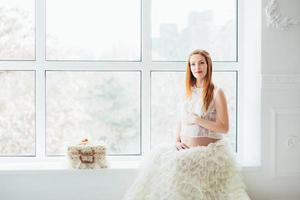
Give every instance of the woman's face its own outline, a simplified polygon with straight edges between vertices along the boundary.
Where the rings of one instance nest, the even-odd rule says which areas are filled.
[[[205,58],[205,57],[200,54],[195,54],[190,57],[190,65],[191,71],[193,75],[196,79],[204,79],[207,73],[207,64]]]

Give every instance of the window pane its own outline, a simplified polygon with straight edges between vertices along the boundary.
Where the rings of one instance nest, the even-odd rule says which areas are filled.
[[[0,0],[0,28],[0,60],[34,60],[35,58],[35,0]]]
[[[184,95],[184,88],[185,72],[152,72],[151,75],[151,147],[155,146],[158,144],[167,142],[175,142],[175,127],[178,117],[178,103]],[[228,107],[230,123],[230,128],[228,136],[234,148],[236,144],[236,72],[214,72],[214,83],[223,89],[227,99],[228,103]]]
[[[35,73],[31,71],[0,71],[0,83],[1,87],[0,94],[0,155],[10,155],[14,156],[35,155]]]
[[[175,140],[175,126],[178,118],[177,111],[177,106],[181,99],[184,94],[184,72],[151,72],[151,147],[154,147],[159,144],[163,143],[174,142]]]
[[[65,145],[68,143],[78,143],[81,139],[86,137],[93,141],[103,141],[108,145],[110,154],[140,154],[140,72],[110,72],[90,71],[86,72],[80,71],[47,71],[46,76],[46,133],[47,155],[57,155],[65,153]]]
[[[140,0],[122,0],[124,1],[112,0],[108,1],[104,0],[89,0],[81,1],[59,0],[47,0],[46,3],[46,53],[47,60],[122,60],[126,61],[133,60],[140,60],[141,32],[141,10]]]
[[[223,89],[227,102],[230,126],[229,128],[228,137],[234,149],[237,150],[236,142],[237,138],[237,82],[237,72],[214,72],[214,74],[213,79],[216,85]]]
[[[187,60],[186,56],[193,50],[199,48],[208,50],[216,61],[236,61],[237,31],[236,22],[237,18],[236,13],[236,0],[225,0],[221,1],[217,0],[213,0],[209,1],[205,0],[191,0],[185,1],[175,0],[166,0],[162,1],[156,0],[152,0],[152,59],[158,61],[174,61]]]

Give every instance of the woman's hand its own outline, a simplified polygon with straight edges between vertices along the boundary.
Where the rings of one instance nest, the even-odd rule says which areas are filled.
[[[175,145],[177,149],[178,150],[182,150],[190,148],[185,144],[181,142],[179,142],[177,141]]]

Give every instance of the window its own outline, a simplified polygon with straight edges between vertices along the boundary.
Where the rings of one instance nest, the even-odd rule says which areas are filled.
[[[152,30],[151,41],[152,47],[151,52],[153,64],[159,66],[151,71],[151,147],[164,142],[173,142],[175,137],[174,132],[174,125],[176,117],[177,103],[184,94],[184,79],[185,61],[192,50],[199,48],[205,49],[211,53],[214,62],[213,66],[214,74],[214,83],[223,89],[226,95],[228,105],[230,124],[229,136],[233,147],[237,150],[237,106],[238,76],[239,68],[237,42],[237,3],[235,0],[217,1],[199,1],[193,0],[187,1],[167,1],[152,0],[151,24]],[[164,66],[167,62],[169,67],[178,71],[171,70]]]
[[[0,86],[1,84],[0,96],[0,155],[11,156],[29,156],[35,154],[35,71],[0,71]]]
[[[0,60],[34,60],[35,58],[35,14],[34,10],[35,6],[34,4],[34,0],[1,0],[0,5],[0,17],[1,21],[0,38],[1,36],[0,45],[1,46],[0,53]]]
[[[124,1],[112,0],[108,1],[102,0],[70,1],[68,0],[46,0],[46,60],[94,60],[125,61],[135,61],[140,60],[141,40],[141,2],[138,0],[128,0]]]
[[[237,61],[237,6],[235,0],[226,0],[222,1],[214,0],[194,0],[184,1],[164,0],[166,1],[153,0],[152,3],[152,48],[152,58],[156,61],[185,61],[187,56],[191,51],[200,47],[209,51],[212,56],[214,61]]]
[[[2,23],[3,45],[9,48],[0,51],[0,79],[2,88],[0,94],[0,156],[30,156],[40,160],[51,157],[57,157],[65,154],[65,144],[72,142],[77,142],[85,136],[94,140],[104,140],[108,145],[109,155],[117,157],[135,157],[147,152],[157,144],[172,141],[172,124],[176,117],[176,104],[184,87],[184,73],[187,57],[191,50],[198,48],[207,49],[213,56],[214,82],[225,90],[230,114],[230,138],[233,146],[237,147],[238,123],[238,100],[240,64],[238,51],[237,0],[213,1],[202,0],[176,1],[143,1],[137,0],[115,1],[102,1],[90,0],[84,1],[48,0],[34,1],[26,0],[26,7],[21,0],[5,0],[0,3],[1,14],[6,23]]]
[[[140,154],[140,91],[140,72],[132,71],[127,72],[121,71],[111,72],[113,71],[46,71],[46,147],[47,155],[61,155],[65,153],[65,141],[77,143],[79,138],[89,138],[93,140],[102,140],[110,147],[108,153],[113,154]]]

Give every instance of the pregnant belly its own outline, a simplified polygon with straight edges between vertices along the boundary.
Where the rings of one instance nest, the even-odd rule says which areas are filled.
[[[181,136],[181,141],[189,147],[202,146],[207,146],[208,144],[213,143],[219,140],[219,139],[210,138],[206,137],[195,137]]]
[[[181,141],[184,143],[188,146],[190,147],[197,146],[206,146],[210,143],[218,141],[220,139],[209,138],[208,135],[208,130],[198,125],[188,125],[182,124],[181,135],[180,133]]]
[[[181,135],[185,136],[194,137],[201,136],[200,133],[200,129],[199,125],[182,125],[181,130]]]

